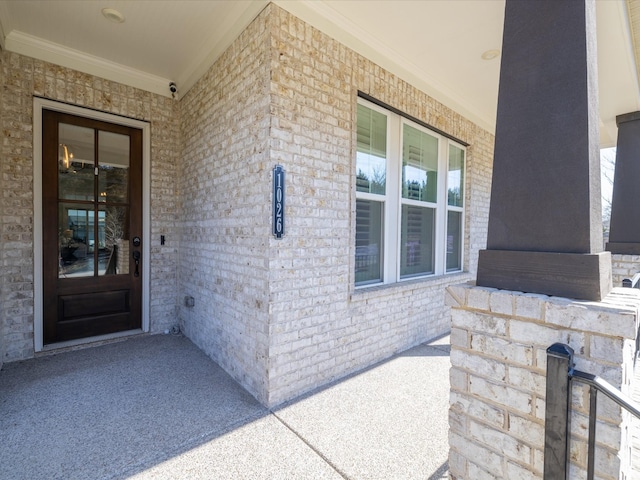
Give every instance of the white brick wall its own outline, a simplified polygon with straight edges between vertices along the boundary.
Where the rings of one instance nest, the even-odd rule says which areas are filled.
[[[1,249],[2,259],[2,289],[0,293],[0,323],[3,327],[4,353],[4,360],[9,361],[22,358],[33,352],[33,318],[32,215],[33,204],[32,195],[32,186],[33,178],[31,165],[32,145],[32,127],[30,110],[32,109],[32,90],[22,90],[24,84],[29,85],[33,72],[32,62],[25,58],[0,52],[2,56],[3,80],[2,110],[3,132],[2,154],[0,160],[2,171],[2,217],[0,221],[2,229]]]
[[[4,218],[5,213],[4,200],[4,194],[0,198],[0,258],[2,262],[4,272],[4,256],[5,243],[4,238],[5,233]],[[5,331],[6,315],[2,306],[0,306],[0,369],[2,368],[5,356]],[[4,103],[5,90],[3,87],[0,91],[0,131],[6,132],[4,123],[6,118]],[[4,56],[0,54],[0,85],[5,85],[5,70],[4,66],[5,60]],[[4,181],[4,169],[6,168],[4,164],[1,164],[0,179],[0,192],[5,192]],[[4,274],[0,276],[0,298],[6,287],[7,277]],[[0,156],[3,157],[6,153],[3,146],[0,146]]]
[[[566,343],[574,349],[577,369],[601,376],[630,396],[640,300],[640,291],[617,288],[601,302],[580,302],[567,299],[499,290],[466,284],[448,287],[446,303],[451,306],[452,327],[450,429],[450,469],[453,479],[526,479],[541,478],[543,473],[544,427],[546,384],[546,348],[557,342]],[[598,405],[596,477],[609,479],[628,478],[630,470],[628,426],[630,418],[601,394]],[[572,398],[571,478],[584,478],[586,471],[588,424],[588,389],[578,384],[574,386]]]
[[[478,248],[485,245],[493,142],[492,136],[416,89],[274,5],[269,5],[181,101],[184,163],[179,183],[182,226],[180,268],[180,295],[193,295],[197,305],[192,309],[179,307],[186,334],[264,403],[272,406],[450,330],[442,294],[445,286],[471,278],[470,273],[354,291],[354,124],[358,89],[469,143],[466,194],[465,269],[475,273]],[[278,163],[286,170],[286,235],[281,241],[271,237],[271,170]]]
[[[0,336],[4,345],[3,359],[10,362],[34,356],[33,263],[33,95],[75,104],[147,121],[151,123],[151,212],[146,212],[151,218],[151,300],[150,311],[152,332],[160,332],[176,323],[175,298],[177,243],[175,192],[176,162],[178,149],[179,121],[177,103],[171,99],[122,85],[18,54],[0,51],[3,85],[3,94],[0,98],[0,119],[3,125],[4,139],[1,146],[0,165],[2,173],[2,210],[0,219],[2,271],[2,287],[0,295]],[[160,234],[165,234],[168,240],[165,246],[160,246]]]
[[[271,228],[270,221],[271,163],[268,156],[269,140],[269,38],[265,19],[263,14],[250,25],[213,66],[181,100],[182,122],[181,163],[179,189],[181,227],[179,281],[179,301],[185,294],[195,298],[194,308],[179,307],[179,314],[185,334],[261,401],[266,402],[266,378],[268,349],[269,277],[268,245]]]
[[[623,279],[631,279],[638,273],[640,273],[640,255],[634,255],[612,254],[612,269],[613,287],[621,287]]]
[[[465,270],[475,273],[478,247],[485,247],[493,142],[492,136],[418,90],[276,6],[272,5],[265,13],[271,28],[271,84],[272,128],[271,163],[281,163],[287,171],[287,234],[283,240],[270,239],[270,291],[269,404],[273,405],[364,367],[409,347],[449,331],[447,310],[441,298],[445,285],[471,278],[468,274],[457,275],[358,290],[354,290],[355,180],[355,119],[357,92],[361,91],[469,143],[466,192]]]
[[[485,247],[493,144],[492,135],[381,68],[272,4],[268,6],[182,99],[176,101],[15,54],[1,52],[6,95],[1,100],[6,132],[1,161],[3,177],[13,187],[3,190],[2,255],[7,274],[2,291],[1,321],[7,361],[33,356],[33,289],[32,94],[150,121],[152,138],[151,193],[151,320],[154,333],[169,327],[178,317],[187,335],[266,405],[274,405],[449,331],[448,308],[443,303],[443,290],[448,284],[466,281],[475,274],[478,249]],[[354,124],[358,89],[470,144],[467,150],[465,241],[465,273],[359,290],[354,290],[355,175]],[[281,241],[271,237],[271,170],[277,162],[287,170],[286,236]],[[182,298],[193,295],[196,306],[186,309]],[[160,235],[166,235],[166,246],[159,246]]]

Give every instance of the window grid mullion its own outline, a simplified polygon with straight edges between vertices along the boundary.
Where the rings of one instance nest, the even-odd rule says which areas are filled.
[[[437,197],[438,203],[438,207],[436,211],[436,217],[434,239],[434,255],[435,259],[434,274],[439,275],[443,274],[445,270],[446,258],[446,221],[447,217],[446,206],[447,179],[448,165],[448,146],[446,138],[440,137],[438,144],[438,171],[439,171],[437,188],[438,192]]]
[[[387,228],[385,232],[385,236],[388,248],[385,248],[385,283],[394,283],[398,281],[399,277],[400,216],[401,208],[400,196],[401,192],[401,131],[402,125],[400,119],[397,115],[389,113],[389,117],[388,166],[387,170],[388,174],[388,190],[389,202],[387,212]]]

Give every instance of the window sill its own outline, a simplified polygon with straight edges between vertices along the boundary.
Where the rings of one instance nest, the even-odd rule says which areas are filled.
[[[351,301],[357,301],[381,295],[389,295],[397,293],[400,291],[407,291],[416,290],[424,288],[431,288],[439,286],[447,286],[452,284],[463,283],[473,279],[471,273],[464,271],[454,272],[442,275],[430,276],[404,280],[398,282],[386,284],[377,284],[355,287],[350,296]]]

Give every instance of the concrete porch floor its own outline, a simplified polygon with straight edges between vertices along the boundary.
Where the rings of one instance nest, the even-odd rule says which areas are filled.
[[[5,479],[296,479],[447,479],[449,370],[448,337],[413,348],[380,364],[274,410],[264,408],[184,336],[158,335],[135,338],[115,343],[5,365],[0,373],[0,434],[4,437],[0,457],[0,478]]]

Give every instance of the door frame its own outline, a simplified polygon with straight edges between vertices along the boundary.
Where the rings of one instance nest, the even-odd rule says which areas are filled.
[[[37,97],[34,97],[33,116],[33,189],[34,207],[33,230],[34,286],[34,348],[37,352],[104,340],[150,331],[150,246],[151,240],[150,209],[150,160],[151,156],[150,131],[150,123],[148,122]],[[142,245],[142,258],[147,259],[141,264],[142,288],[142,328],[134,330],[62,342],[44,346],[43,341],[44,328],[43,321],[43,246],[42,175],[42,109],[46,109],[127,126],[142,130],[143,151],[142,156],[142,232],[144,241]]]

